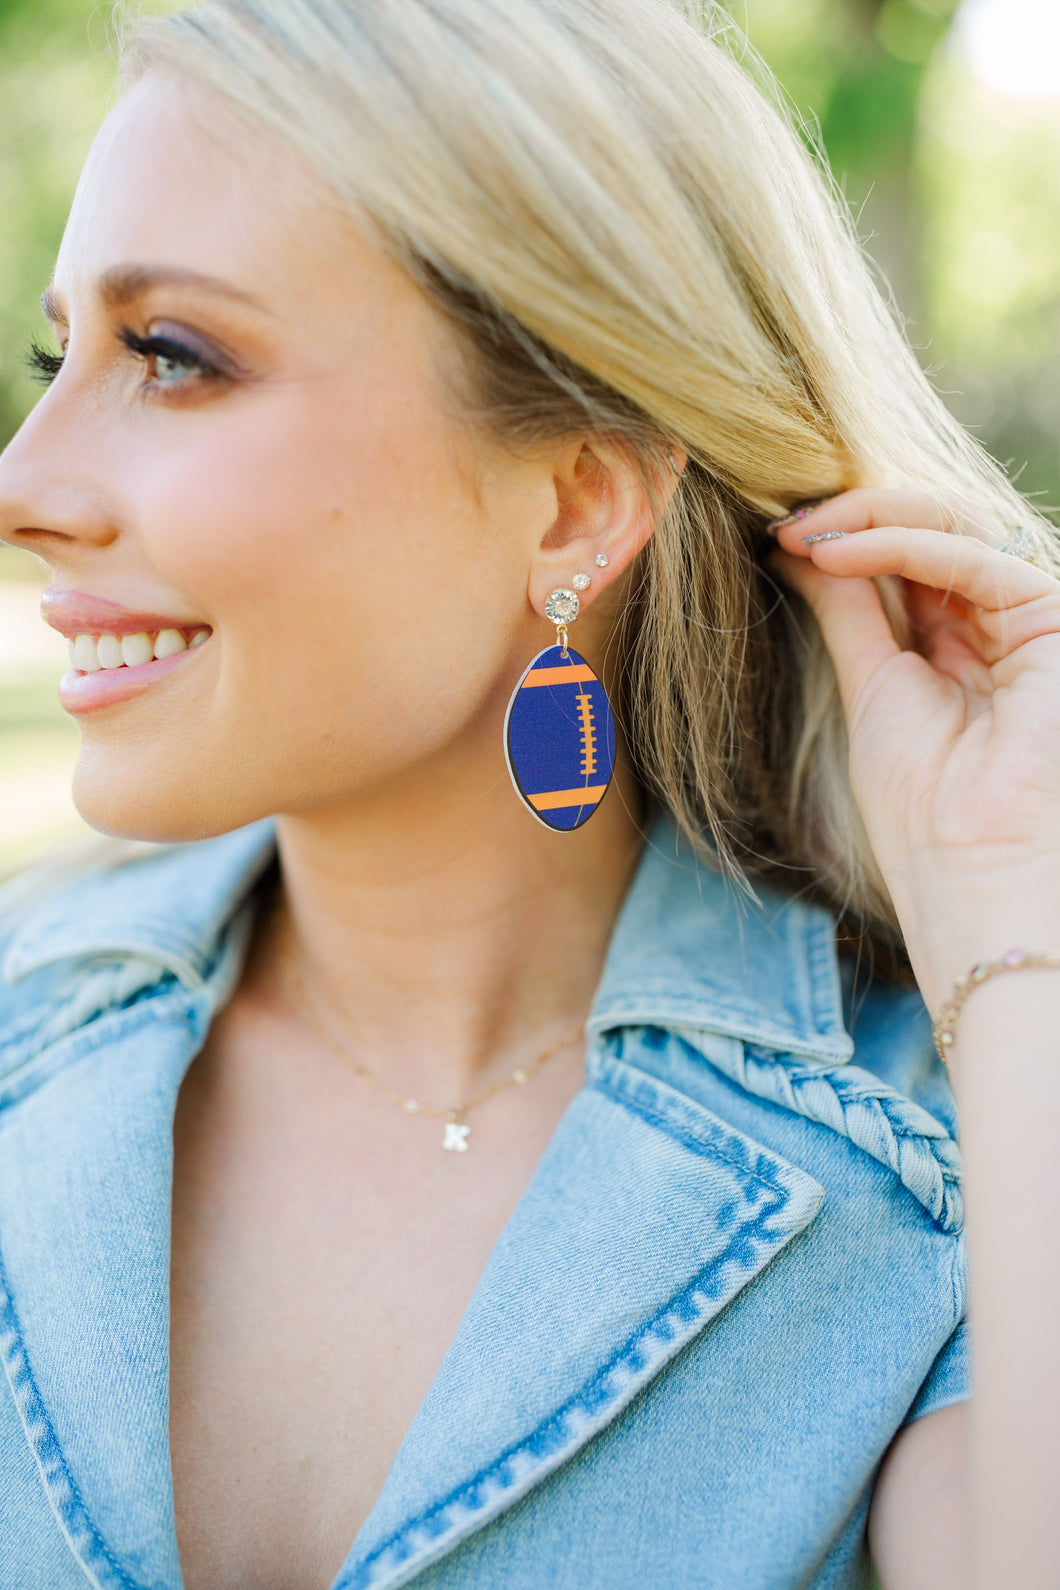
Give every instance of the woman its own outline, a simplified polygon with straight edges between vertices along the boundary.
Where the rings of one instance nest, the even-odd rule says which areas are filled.
[[[72,641],[61,697],[84,731],[76,800],[99,829],[168,846],[34,884],[3,915],[0,1251],[3,1263],[0,1586],[308,1590],[373,1585],[833,1587],[864,1583],[867,1533],[886,1590],[1055,1585],[1060,1559],[1050,1525],[1060,1394],[1048,1334],[1060,1300],[1050,1256],[1060,1189],[1054,1014],[1060,989],[1060,586],[1051,534],[943,411],[897,334],[810,159],[710,30],[654,0],[213,0],[127,33],[123,91],[88,158],[44,307],[62,352],[34,354],[50,389],[0,460],[0,532],[51,565],[44,617]],[[952,1076],[968,1162],[977,1386],[971,1393]]]

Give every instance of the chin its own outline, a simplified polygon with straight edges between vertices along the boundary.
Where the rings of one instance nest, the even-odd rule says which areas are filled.
[[[120,758],[88,746],[83,749],[73,777],[72,792],[75,807],[86,822],[99,832],[116,837],[160,843],[181,843],[213,837],[243,826],[271,813],[231,789],[212,791],[201,767],[160,766],[156,757],[146,766],[137,766],[132,758]]]

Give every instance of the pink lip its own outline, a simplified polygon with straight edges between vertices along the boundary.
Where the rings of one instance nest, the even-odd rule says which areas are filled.
[[[187,650],[137,666],[126,666],[87,673],[70,668],[60,679],[58,692],[60,704],[66,712],[74,716],[81,716],[126,701],[139,694],[190,657],[197,655],[198,649]]]
[[[184,632],[211,627],[198,620],[161,614],[153,611],[128,609],[108,599],[50,586],[43,594],[41,605],[42,617],[47,624],[68,638],[74,638],[80,634],[122,636],[143,633],[155,633],[167,629],[176,629]]]

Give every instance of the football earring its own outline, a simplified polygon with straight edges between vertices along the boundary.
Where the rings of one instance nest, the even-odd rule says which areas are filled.
[[[581,612],[578,591],[591,583],[587,575],[579,575],[570,582],[579,589],[557,588],[545,600],[545,615],[556,627],[556,642],[535,656],[518,682],[508,704],[504,729],[505,757],[516,793],[536,818],[552,831],[572,831],[583,825],[596,810],[612,779],[615,750],[614,721],[605,689],[585,660],[568,645],[568,628]],[[606,566],[606,554],[597,555],[597,565]]]

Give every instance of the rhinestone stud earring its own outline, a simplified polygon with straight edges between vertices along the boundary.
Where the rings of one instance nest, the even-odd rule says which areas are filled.
[[[594,562],[598,568],[605,568],[609,566],[609,558],[606,553],[601,552],[596,555]]]
[[[591,583],[591,579],[589,575],[581,572],[574,575],[571,581],[571,585],[574,590],[581,592],[587,589]]]

